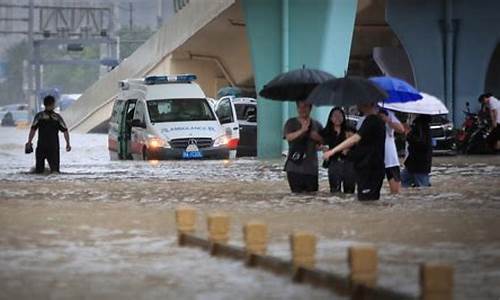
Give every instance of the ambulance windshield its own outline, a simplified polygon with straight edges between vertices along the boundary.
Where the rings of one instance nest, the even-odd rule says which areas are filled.
[[[203,121],[214,121],[216,119],[206,99],[162,99],[158,100],[148,100],[147,102],[150,119],[152,123],[169,122]]]

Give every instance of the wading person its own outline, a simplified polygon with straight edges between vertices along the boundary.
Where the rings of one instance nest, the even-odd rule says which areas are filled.
[[[66,151],[71,151],[69,135],[67,128],[61,116],[54,112],[55,104],[55,99],[51,96],[46,96],[43,101],[44,102],[45,110],[36,114],[34,118],[28,138],[27,147],[31,147],[33,139],[37,130],[38,130],[38,139],[35,153],[36,157],[36,164],[35,173],[43,173],[45,168],[45,160],[47,160],[50,167],[50,172],[59,172],[59,165],[60,161],[59,154],[59,131],[63,132],[66,143]]]
[[[500,151],[500,100],[496,99],[491,93],[487,93],[480,96],[478,100],[482,104],[488,107],[489,109],[491,121],[491,131],[488,137],[488,143],[491,148],[496,151]]]
[[[312,106],[306,102],[298,101],[297,106],[298,117],[287,120],[284,127],[284,136],[288,142],[289,148],[289,152],[284,169],[287,174],[287,178],[290,188],[293,193],[315,192],[318,190],[318,167],[317,146],[322,143],[322,139],[318,132],[323,129],[321,124],[310,117]]]
[[[385,148],[384,157],[385,169],[386,177],[388,181],[391,194],[397,194],[400,192],[401,182],[400,167],[399,158],[395,141],[395,132],[400,133],[404,133],[405,129],[401,123],[397,118],[393,112],[383,109],[379,109],[379,115],[381,119],[385,122],[386,127]]]
[[[331,193],[341,192],[341,187],[343,187],[343,193],[354,193],[355,187],[355,178],[352,163],[346,159],[348,149],[332,156],[327,160],[324,161],[323,166],[328,168],[328,175]],[[347,130],[345,114],[341,108],[335,107],[330,112],[325,128],[321,131],[321,135],[323,138],[324,144],[328,146],[329,149],[332,149],[347,139]]]
[[[430,125],[431,117],[427,115],[418,115],[415,119],[411,127],[407,133],[408,155],[404,163],[405,168],[403,170],[401,174],[402,184],[403,187],[426,187],[430,186],[430,176],[432,161],[432,139],[430,129]]]
[[[349,155],[350,158],[354,163],[356,178],[358,200],[362,201],[371,200],[378,200],[380,197],[380,192],[385,174],[384,154],[385,142],[385,125],[381,118],[378,116],[375,103],[358,105],[358,108],[366,117],[363,122],[357,133],[347,139],[343,142],[332,149],[324,152],[324,158],[329,159],[335,155],[356,145]]]

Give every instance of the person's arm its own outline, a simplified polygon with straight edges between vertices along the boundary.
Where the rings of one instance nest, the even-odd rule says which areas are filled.
[[[29,134],[27,144],[32,144],[32,141],[35,135],[37,128],[38,128],[39,116],[40,115],[36,114],[33,120]]]
[[[32,141],[35,135],[36,131],[36,127],[31,127],[29,134],[27,143],[30,144],[32,144]]]
[[[309,136],[312,140],[321,145],[324,144],[324,139],[322,135],[323,128],[320,123],[319,123],[315,121],[315,126],[317,127],[312,127],[312,130],[311,131]],[[310,125],[312,126],[312,124]]]
[[[324,141],[322,137],[318,132],[314,131],[312,133],[311,131],[310,137],[312,140],[319,144],[324,144]]]
[[[490,113],[492,124],[492,128],[495,128],[497,125],[497,116],[498,112],[496,108],[490,108]]]
[[[392,128],[396,133],[404,134],[402,133],[405,133],[405,129],[401,122],[400,123],[398,119],[394,120],[390,118],[388,118],[388,122],[387,123],[391,129]]]
[[[300,128],[299,130],[286,134],[285,137],[287,140],[288,141],[290,142],[302,136],[307,130],[308,129]]]
[[[345,140],[341,143],[332,149],[325,152],[324,153],[324,159],[328,160],[329,158],[337,153],[339,153],[343,151],[344,150],[352,148],[355,145],[361,140],[361,136],[360,135],[356,133],[350,137]]]
[[[387,115],[382,113],[380,114],[379,115],[385,123],[397,133],[405,133],[405,129],[404,127],[394,114],[391,112]]]
[[[67,130],[63,132],[66,143],[66,151],[71,151],[70,139],[69,132],[68,130]]]
[[[310,120],[306,121],[300,121],[301,125],[301,128],[295,131],[287,133],[285,133],[285,138],[290,142],[300,137],[305,134],[308,130],[310,125],[311,125]],[[287,131],[287,129],[286,128],[290,125],[285,125],[285,131]]]
[[[70,139],[69,135],[69,131],[63,119],[60,115],[56,115],[58,116],[59,126],[59,130],[62,131],[66,142],[66,150],[67,152],[71,151]]]

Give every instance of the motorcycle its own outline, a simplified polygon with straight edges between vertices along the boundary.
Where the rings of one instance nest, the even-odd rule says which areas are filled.
[[[488,146],[487,140],[489,133],[489,126],[488,119],[481,117],[479,114],[470,112],[470,105],[468,101],[466,104],[466,110],[463,111],[465,118],[463,125],[457,134],[457,147],[460,152],[464,154],[490,154],[494,151]]]

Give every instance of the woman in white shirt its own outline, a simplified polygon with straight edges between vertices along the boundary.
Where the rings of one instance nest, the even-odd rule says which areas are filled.
[[[395,133],[404,133],[404,128],[393,112],[380,108],[379,111],[379,115],[386,125],[385,151],[384,155],[385,169],[386,176],[389,183],[390,190],[391,194],[398,194],[400,190],[401,185],[400,164],[396,146],[395,141]]]

